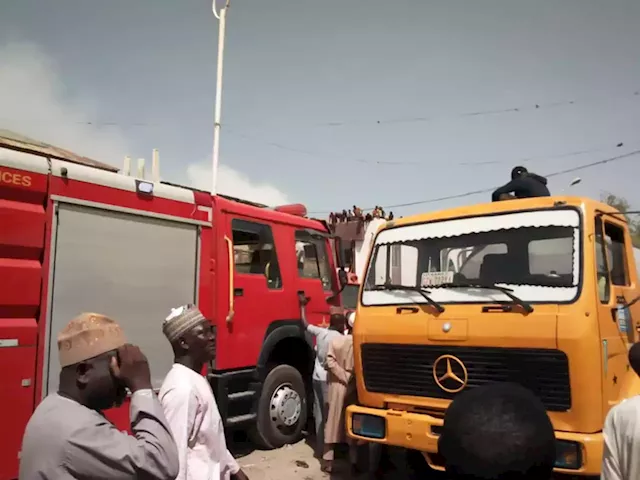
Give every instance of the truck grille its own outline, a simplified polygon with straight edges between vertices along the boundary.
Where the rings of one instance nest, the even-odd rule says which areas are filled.
[[[433,368],[435,362],[441,355],[452,355],[461,361],[467,369],[468,379],[466,389],[497,382],[511,382],[518,383],[529,389],[539,397],[549,411],[568,411],[571,405],[568,359],[564,352],[558,350],[540,349],[465,347],[365,343],[361,348],[365,385],[368,392],[448,399],[453,399],[457,393],[449,393],[440,388],[434,379]]]

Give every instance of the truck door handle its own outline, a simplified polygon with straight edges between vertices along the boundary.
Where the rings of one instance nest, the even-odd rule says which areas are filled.
[[[311,299],[311,297],[307,297],[304,291],[303,290],[299,290],[297,293],[299,302],[302,307],[306,306]]]
[[[234,296],[238,296],[239,297],[243,296],[244,292],[244,289],[242,288],[234,288]]]
[[[494,312],[503,312],[508,313],[513,311],[513,306],[508,304],[503,304],[505,305],[491,305],[482,307],[482,311],[483,313]]]
[[[416,307],[408,307],[404,306],[406,307],[397,307],[396,309],[396,313],[399,314],[405,311],[407,311],[414,314],[419,312],[419,309]]]

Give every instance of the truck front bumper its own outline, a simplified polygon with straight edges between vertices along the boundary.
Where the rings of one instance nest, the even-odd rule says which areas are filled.
[[[351,438],[421,451],[432,468],[442,469],[442,461],[437,455],[437,444],[440,430],[443,424],[443,420],[430,415],[389,409],[378,409],[352,405],[347,408],[346,419],[348,434]],[[600,476],[603,445],[602,433],[587,434],[556,431],[558,454],[555,472],[580,476]]]

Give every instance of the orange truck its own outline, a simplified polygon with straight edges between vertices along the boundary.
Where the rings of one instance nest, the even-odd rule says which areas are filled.
[[[625,217],[611,206],[585,198],[567,197],[545,197],[484,204],[413,216],[386,223],[376,234],[358,301],[354,335],[358,404],[347,408],[347,429],[352,438],[420,451],[432,468],[442,469],[442,460],[437,453],[437,441],[447,407],[459,392],[490,383],[507,381],[520,383],[535,393],[545,405],[556,432],[557,448],[556,472],[580,476],[599,476],[603,449],[603,422],[610,409],[625,399],[640,393],[640,380],[628,366],[627,349],[638,340],[640,325],[640,289],[629,228]],[[400,269],[392,270],[390,258],[396,258]]]

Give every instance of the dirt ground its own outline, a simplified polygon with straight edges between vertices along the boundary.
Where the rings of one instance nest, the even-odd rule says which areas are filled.
[[[256,449],[252,444],[243,438],[236,437],[230,445],[230,449],[243,469],[251,480],[345,480],[354,478],[350,473],[344,452],[336,454],[336,471],[330,475],[321,472],[319,460],[315,458],[312,446],[313,439],[303,440],[294,445],[289,445],[273,451],[264,451]],[[417,469],[415,464],[409,465],[403,451],[390,451],[391,462],[386,469],[386,472],[382,478],[390,480],[409,480],[426,479],[441,480],[441,475],[436,472],[425,470],[419,463]],[[361,450],[360,463],[363,470],[368,468],[368,449],[365,445]],[[364,473],[360,478],[372,478]]]

